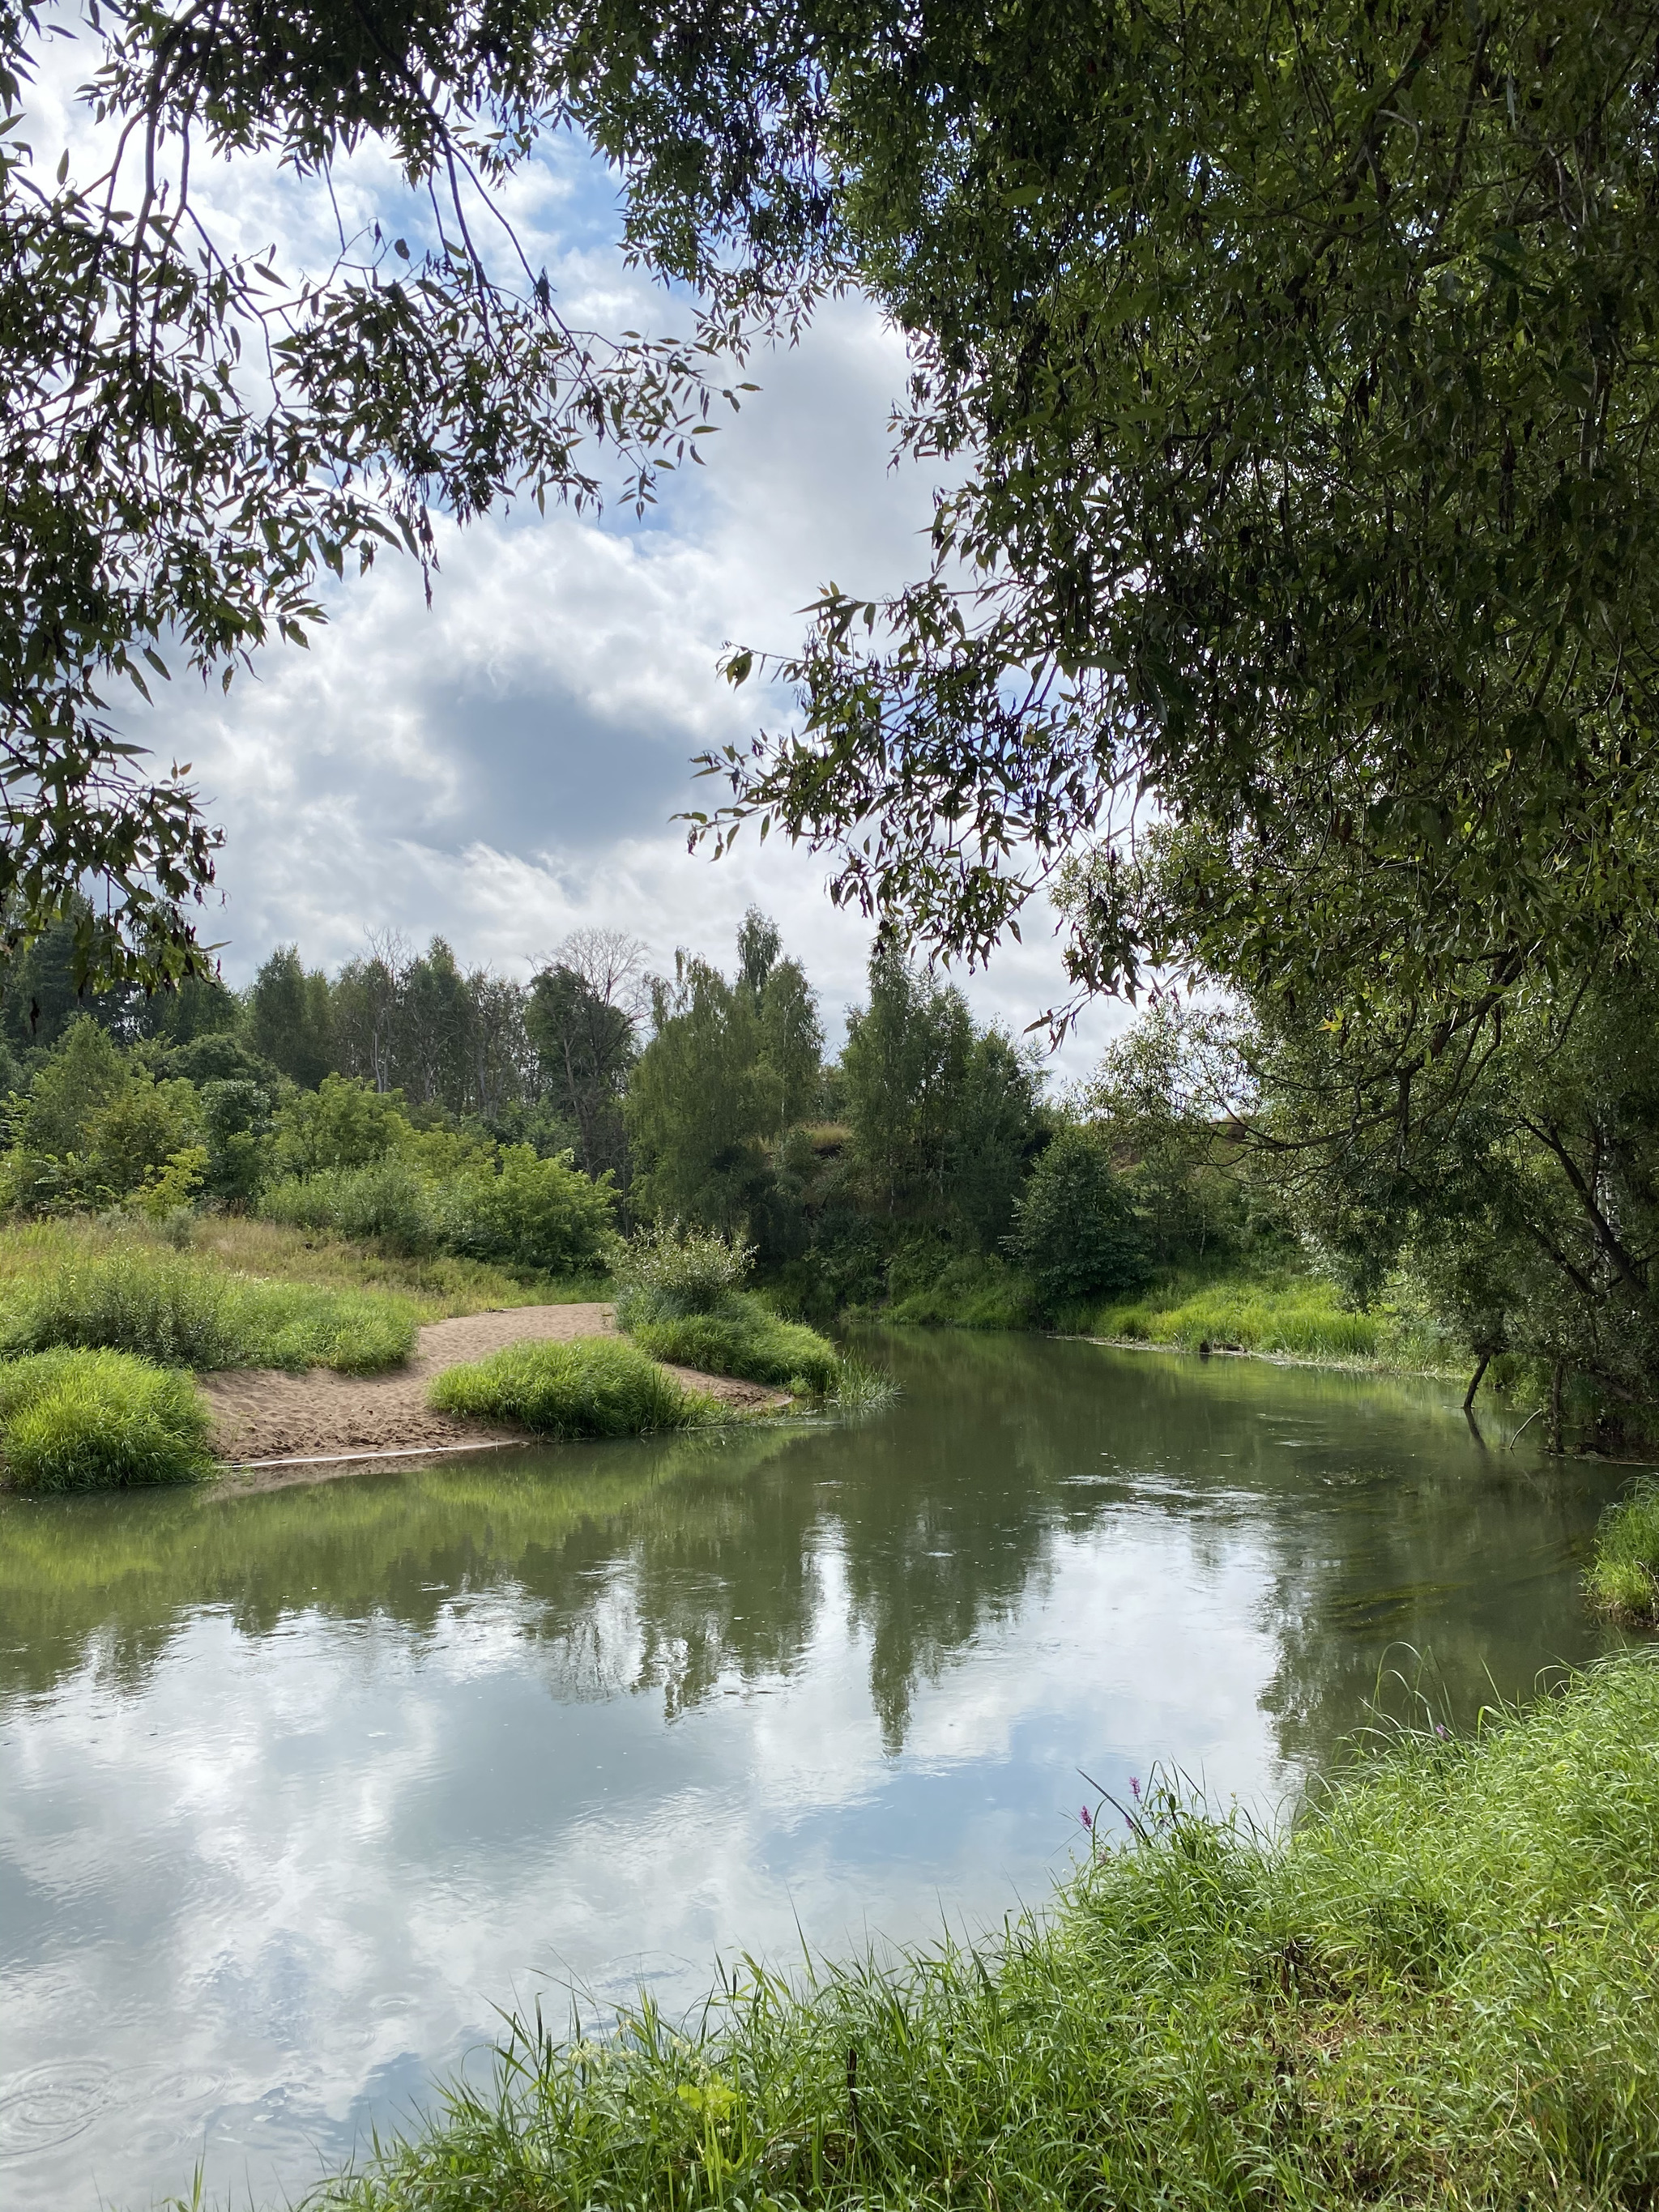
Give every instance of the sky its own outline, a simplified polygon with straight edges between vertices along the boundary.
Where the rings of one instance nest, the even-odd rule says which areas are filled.
[[[774,702],[726,684],[716,665],[726,641],[787,651],[804,636],[803,607],[828,580],[872,595],[924,568],[931,485],[915,466],[894,467],[887,419],[906,371],[902,343],[864,300],[830,304],[796,349],[760,355],[746,372],[763,388],[701,447],[708,465],[676,474],[642,523],[629,510],[495,514],[463,532],[442,525],[431,607],[414,563],[393,553],[327,595],[331,619],[305,649],[273,645],[225,696],[179,672],[150,714],[134,709],[129,731],[162,756],[185,761],[226,842],[205,929],[230,983],[245,984],[275,942],[297,942],[307,964],[335,967],[387,927],[417,944],[441,932],[462,959],[521,979],[569,931],[594,924],[636,935],[664,971],[680,946],[727,963],[740,915],[753,902],[774,916],[817,987],[832,1045],[862,987],[871,926],[830,903],[823,859],[746,834],[721,861],[688,853],[677,811],[709,803],[690,764],[704,748],[748,738]],[[563,139],[513,180],[504,201],[532,265],[545,263],[567,322],[608,330],[686,328],[686,311],[623,264],[615,182],[580,142]],[[335,242],[327,198],[257,161],[205,167],[198,158],[191,194],[222,240],[276,255],[284,270],[322,268]],[[1050,915],[1040,907],[983,974],[956,973],[977,1014],[1019,1030],[1067,994]],[[77,177],[92,173],[97,143],[71,96],[89,50],[64,45],[52,56],[32,103],[36,166],[45,169],[67,144]],[[396,197],[395,179],[373,150],[336,175],[347,230]],[[1125,1010],[1093,1008],[1054,1066],[1062,1081],[1085,1074]]]

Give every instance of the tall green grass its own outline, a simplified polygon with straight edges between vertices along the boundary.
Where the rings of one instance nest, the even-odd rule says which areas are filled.
[[[209,1418],[189,1376],[116,1351],[57,1350],[0,1364],[0,1446],[9,1481],[16,1490],[33,1494],[180,1482],[210,1473]]]
[[[1586,1588],[1593,1605],[1611,1617],[1633,1626],[1659,1626],[1659,1482],[1646,1477],[1605,1515],[1597,1530],[1592,1561],[1586,1576]]]
[[[635,1343],[653,1358],[714,1374],[801,1390],[815,1397],[834,1394],[841,1378],[842,1363],[832,1344],[808,1327],[781,1320],[752,1296],[734,1292],[720,1311],[653,1318],[632,1318],[623,1322]]]
[[[643,2004],[613,2040],[559,2045],[527,2021],[505,2044],[494,2089],[456,2086],[427,2125],[319,2194],[335,2212],[572,2212],[592,2206],[759,2212],[775,2207],[1042,2212],[1341,2212],[1344,2208],[1634,2208],[1653,2203],[1659,2182],[1659,1666],[1626,1658],[1468,1743],[1410,1737],[1377,1765],[1320,1796],[1285,1839],[1192,1810],[1170,1791],[1099,1814],[1116,1832],[1046,1918],[1014,1920],[998,1945],[819,1971],[798,1989],[749,1960],[682,2032]]]
[[[484,1360],[449,1369],[435,1377],[428,1391],[429,1403],[441,1411],[521,1425],[536,1434],[556,1437],[623,1437],[690,1427],[711,1418],[714,1401],[686,1389],[639,1349],[617,1339],[592,1338],[563,1342],[538,1342],[508,1346]]]
[[[1086,1333],[1112,1339],[1196,1350],[1202,1346],[1337,1361],[1375,1358],[1386,1346],[1387,1329],[1376,1316],[1343,1308],[1334,1286],[1316,1277],[1293,1276],[1274,1280],[1225,1279],[1196,1285],[1188,1279],[1074,1316]]]
[[[165,1364],[203,1370],[243,1366],[299,1370],[318,1364],[354,1373],[380,1370],[405,1360],[416,1342],[417,1312],[408,1300],[386,1294],[244,1277],[153,1245],[112,1243],[101,1249],[89,1248],[0,1285],[0,1358],[64,1346],[122,1351]]]

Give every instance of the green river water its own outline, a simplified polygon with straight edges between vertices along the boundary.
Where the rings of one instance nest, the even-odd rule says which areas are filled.
[[[871,1340],[904,1389],[890,1409],[845,1425],[778,1425],[714,1438],[516,1452],[239,1496],[201,1493],[0,1505],[0,2199],[13,2211],[148,2203],[187,2188],[199,2160],[213,2202],[284,2203],[480,2055],[507,2005],[608,2008],[647,1982],[671,2008],[693,2004],[722,1953],[791,1956],[994,1928],[1017,1903],[1040,1904],[1081,1846],[1080,1809],[1161,1765],[1272,1815],[1382,1703],[1459,1723],[1601,1646],[1577,1589],[1594,1520],[1630,1472],[1505,1447],[1514,1415],[1472,1438],[1447,1388],[1028,1339],[896,1334]]]

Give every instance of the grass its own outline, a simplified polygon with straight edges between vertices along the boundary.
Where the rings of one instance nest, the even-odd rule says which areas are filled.
[[[716,1410],[711,1399],[687,1389],[635,1346],[613,1338],[512,1345],[482,1361],[452,1368],[435,1377],[428,1392],[429,1403],[441,1411],[520,1425],[536,1435],[556,1437],[599,1437],[635,1436],[691,1426],[710,1419]]]
[[[188,1376],[112,1350],[57,1350],[0,1364],[0,1444],[11,1486],[29,1495],[191,1481],[211,1470],[207,1413]]]
[[[526,2022],[505,2043],[493,2088],[455,2086],[426,2125],[319,2193],[337,2212],[489,2212],[579,2206],[910,2208],[1207,2212],[1366,2207],[1632,2208],[1652,2203],[1659,2172],[1659,1665],[1626,1656],[1464,1742],[1415,1735],[1322,1794],[1284,1838],[1204,1814],[1164,1789],[1109,1818],[1124,1848],[1101,1847],[1045,1918],[1020,1917],[981,1953],[948,1947],[890,1964],[819,1968],[798,1987],[747,1961],[684,2033],[642,2005],[612,2040],[561,2046]]]
[[[1034,1297],[1029,1279],[996,1257],[966,1257],[947,1261],[931,1280],[895,1298],[880,1315],[884,1320],[903,1325],[943,1326],[985,1330],[1025,1329],[1033,1324]]]
[[[1388,1327],[1377,1316],[1345,1309],[1334,1285],[1314,1275],[1289,1273],[1208,1278],[1178,1273],[1167,1283],[1132,1297],[1106,1304],[1078,1318],[1079,1332],[1113,1340],[1196,1350],[1203,1346],[1328,1361],[1374,1361],[1388,1349]]]
[[[736,1294],[720,1312],[629,1321],[626,1325],[635,1344],[654,1359],[716,1374],[787,1388],[814,1397],[834,1395],[841,1378],[842,1363],[832,1344],[804,1324],[783,1322],[750,1295]]]
[[[1631,1626],[1659,1626],[1659,1482],[1649,1477],[1638,1482],[1627,1495],[1607,1512],[1598,1528],[1592,1561],[1586,1576],[1586,1589],[1595,1608]]]
[[[144,1241],[105,1238],[58,1253],[26,1274],[14,1273],[0,1287],[0,1358],[66,1347],[120,1351],[168,1365],[205,1370],[241,1366],[301,1370],[318,1364],[354,1373],[376,1371],[401,1363],[413,1348],[419,1316],[409,1301],[388,1294],[251,1278]]]
[[[606,1298],[611,1292],[604,1278],[562,1279],[450,1255],[414,1257],[249,1217],[228,1214],[203,1214],[181,1224],[176,1236],[140,1222],[95,1218],[0,1224],[0,1302],[8,1281],[117,1247],[183,1251],[207,1266],[269,1280],[301,1283],[324,1288],[390,1292],[411,1303],[420,1322],[534,1304],[566,1304]]]

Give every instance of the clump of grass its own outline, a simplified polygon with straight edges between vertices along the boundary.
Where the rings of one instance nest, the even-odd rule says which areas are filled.
[[[1597,1530],[1592,1562],[1585,1577],[1592,1605],[1612,1618],[1632,1626],[1659,1626],[1659,1481],[1646,1477],[1604,1515]]]
[[[113,1351],[58,1350],[0,1364],[0,1440],[9,1481],[17,1490],[33,1494],[189,1481],[210,1472],[208,1415],[188,1375]]]
[[[845,1412],[872,1412],[890,1405],[899,1394],[899,1387],[890,1372],[843,1355],[839,1359],[839,1371],[833,1394],[835,1405]]]
[[[702,1370],[790,1389],[800,1395],[825,1397],[837,1391],[842,1365],[833,1345],[807,1326],[781,1321],[751,1295],[734,1294],[718,1312],[632,1321],[628,1326],[635,1344],[656,1359]]]
[[[686,1389],[635,1346],[615,1339],[594,1338],[562,1342],[537,1342],[509,1346],[481,1361],[449,1369],[433,1379],[428,1401],[436,1409],[482,1419],[509,1422],[550,1437],[619,1437],[690,1427],[713,1417],[714,1401]]]
[[[1206,1816],[1167,1791],[1110,1817],[1125,1849],[1100,1848],[1049,1916],[1015,1921],[998,1947],[819,1970],[800,1988],[751,1965],[681,2034],[646,2004],[611,2040],[556,2047],[533,2022],[514,2031],[492,2089],[459,2083],[422,2129],[321,2193],[336,2212],[501,2212],[526,2205],[879,2207],[1232,2207],[1630,2206],[1649,2203],[1659,2163],[1659,1989],[1650,1965],[1659,1921],[1659,1666],[1626,1659],[1468,1742],[1407,1737],[1379,1765],[1321,1795],[1286,1838]]]
[[[121,1351],[167,1365],[207,1370],[240,1366],[300,1369],[319,1364],[349,1372],[373,1372],[403,1362],[413,1347],[418,1318],[407,1300],[374,1293],[242,1277],[157,1245],[112,1243],[70,1251],[59,1263],[9,1280],[0,1296],[0,1356],[11,1357],[60,1347]]]

